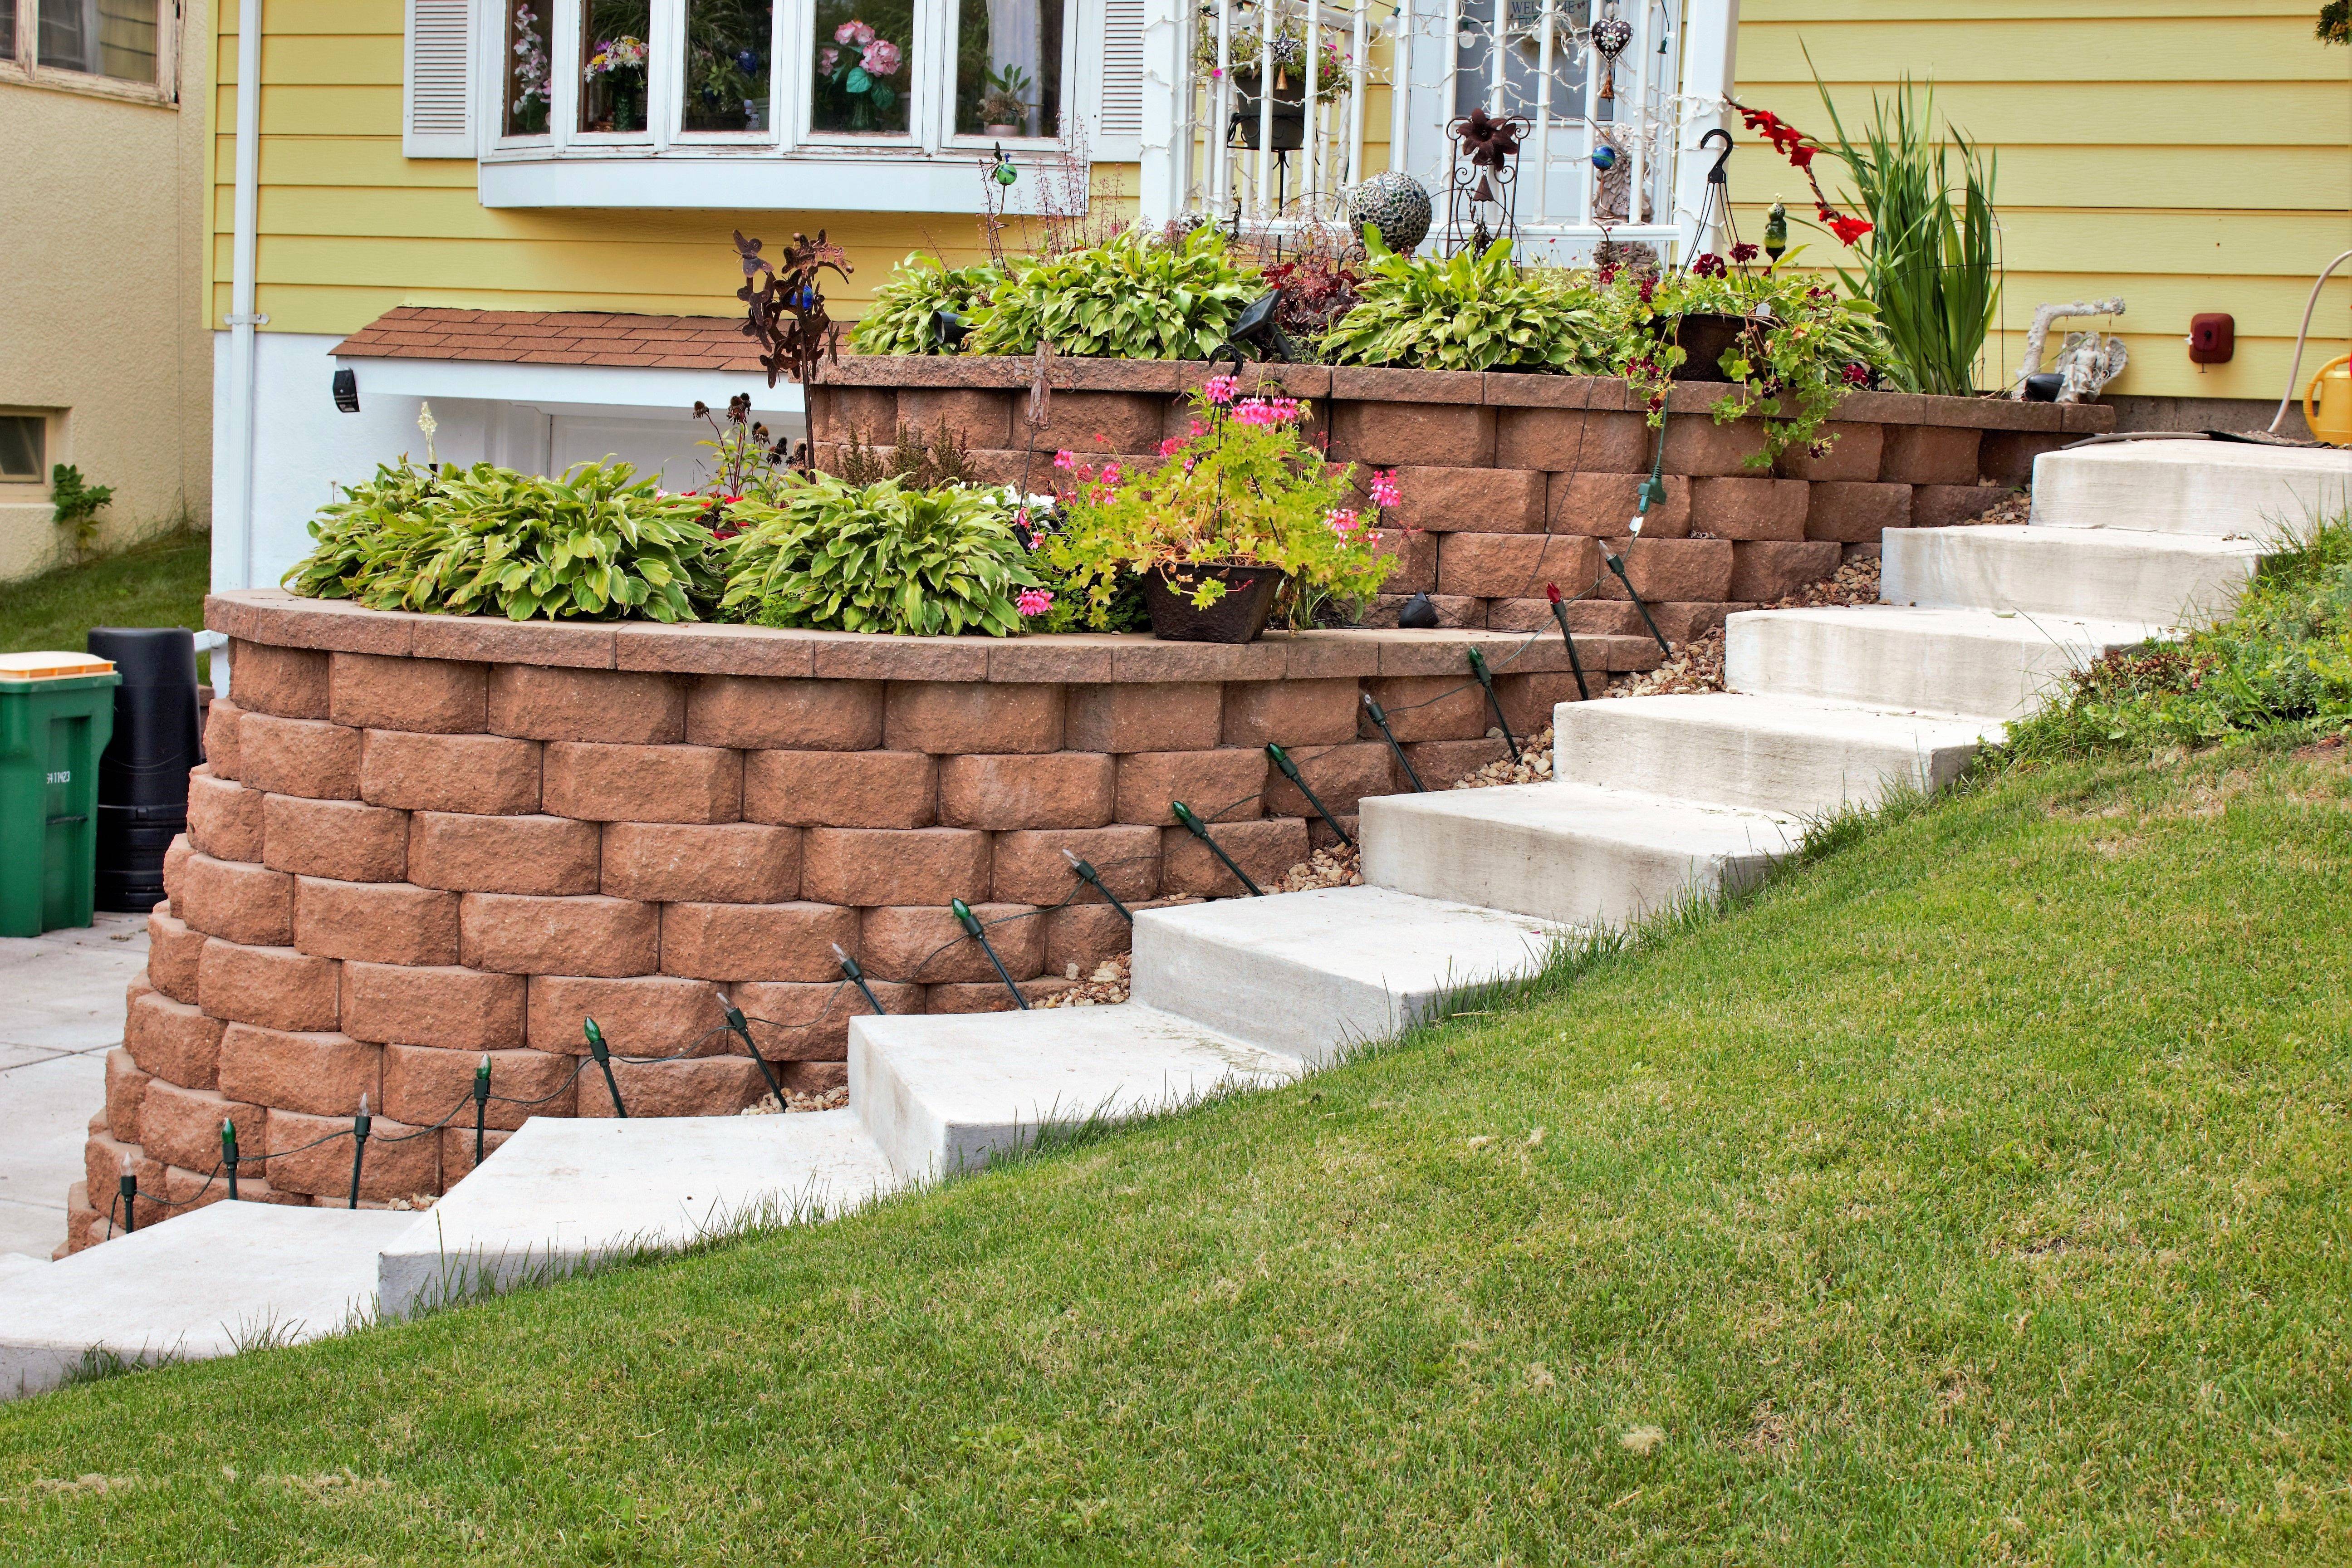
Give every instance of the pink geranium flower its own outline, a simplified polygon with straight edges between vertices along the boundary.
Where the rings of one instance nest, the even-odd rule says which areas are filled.
[[[897,74],[902,63],[902,55],[898,46],[886,39],[877,39],[866,47],[861,62],[867,74],[877,78],[887,78]]]
[[[852,19],[836,27],[834,40],[839,45],[862,47],[875,40],[877,35],[872,27],[856,19]]]
[[[1076,467],[1076,461],[1074,452],[1064,448],[1055,454],[1053,462],[1055,469],[1069,470]]]
[[[818,58],[819,75],[829,77],[834,74],[837,68],[839,58],[839,50],[834,47],[828,46],[821,49]]]
[[[1335,534],[1344,542],[1349,541],[1351,535],[1360,525],[1360,515],[1353,510],[1340,510],[1327,513],[1326,521]]]
[[[1208,378],[1203,386],[1204,393],[1210,403],[1221,405],[1231,403],[1238,392],[1239,384],[1237,378],[1230,375],[1215,375]]]
[[[1401,497],[1394,468],[1373,470],[1369,493],[1375,505],[1383,508],[1391,508],[1400,504]]]
[[[1016,609],[1024,617],[1041,616],[1046,613],[1052,605],[1054,596],[1050,592],[1042,589],[1031,588],[1023,591],[1016,599]]]

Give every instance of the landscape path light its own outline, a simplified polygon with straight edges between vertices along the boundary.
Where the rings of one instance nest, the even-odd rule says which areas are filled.
[[[1403,769],[1416,793],[1426,793],[1426,786],[1404,752],[1393,733],[1387,717],[1380,703],[1368,692],[1361,693],[1361,702],[1371,721],[1381,732],[1397,763]]]
[[[770,1094],[775,1099],[780,1110],[786,1109],[782,1087],[771,1066],[759,1050],[748,1026],[748,1021],[743,1014],[732,1002],[722,998],[722,1007],[729,1029],[740,1038],[753,1060],[758,1065]]]
[[[870,987],[857,962],[836,942],[832,950],[845,976],[856,986],[876,1016],[886,1016],[886,1011]]]
[[[1494,686],[1491,672],[1480,649],[1474,645],[1467,649],[1467,656],[1475,678],[1481,688],[1506,741],[1508,760],[1516,764],[1519,755],[1519,750]]]
[[[1097,868],[1074,852],[1065,848],[1062,852],[1077,877],[1096,889],[1110,905],[1132,926],[1134,919],[1133,914],[1107,886]]]
[[[593,1017],[583,1017],[583,1031],[591,1054],[602,1070],[617,1117],[627,1120],[627,1114],[610,1064],[608,1047],[602,1031]]]
[[[1546,593],[1552,614],[1559,627],[1580,694],[1580,700],[1590,700],[1591,695],[1565,611],[1564,598],[1557,584],[1547,583]]]
[[[1209,833],[1206,826],[1184,802],[1178,800],[1171,803],[1172,812],[1190,833],[1203,843],[1253,896],[1264,896],[1264,892]]]
[[[222,1124],[221,1136],[223,1161],[226,1173],[229,1201],[235,1202],[239,1200],[238,1181],[239,1150],[235,1124],[232,1120],[225,1118]]]
[[[354,1141],[354,1152],[348,1208],[356,1210],[360,1195],[362,1163],[367,1141],[371,1134],[372,1118],[369,1112],[367,1095],[362,1091],[358,1110],[355,1115],[352,1131]]]
[[[489,1056],[485,1052],[475,1072],[472,1086],[472,1098],[475,1110],[474,1164],[478,1169],[485,1159],[486,1120],[487,1105],[490,1097],[491,1064]]]
[[[1286,779],[1297,788],[1310,805],[1344,844],[1353,848],[1356,842],[1306,782],[1297,765],[1278,743],[1267,742],[1265,751]]]
[[[126,1235],[135,1232],[135,1204],[138,1194],[137,1177],[129,1158],[124,1157],[118,1180],[118,1197],[123,1214],[122,1229]]]
[[[968,935],[979,944],[1020,1010],[1030,1010],[1030,1005],[989,942],[982,924],[965,901],[959,898],[950,900],[950,910]]]

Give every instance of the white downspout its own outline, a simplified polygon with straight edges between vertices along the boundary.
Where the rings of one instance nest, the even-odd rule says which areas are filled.
[[[1685,13],[1682,80],[1679,89],[1686,114],[1680,121],[1674,216],[1684,263],[1702,251],[1720,248],[1722,214],[1714,215],[1702,234],[1696,219],[1706,203],[1706,174],[1715,161],[1715,152],[1700,150],[1700,138],[1717,127],[1732,130],[1734,118],[1719,102],[1731,97],[1736,80],[1739,0],[1690,0]]]
[[[256,464],[257,327],[265,319],[256,314],[256,268],[263,0],[238,0],[237,87],[232,240],[231,362],[229,383],[229,524],[234,541],[229,554],[237,587],[253,588],[256,567],[254,488]]]

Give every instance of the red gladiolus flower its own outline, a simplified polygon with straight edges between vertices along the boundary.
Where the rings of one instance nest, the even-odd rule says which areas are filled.
[[[1873,231],[1873,226],[1865,220],[1840,214],[1831,208],[1823,207],[1821,211],[1821,216],[1842,243],[1851,246]]]

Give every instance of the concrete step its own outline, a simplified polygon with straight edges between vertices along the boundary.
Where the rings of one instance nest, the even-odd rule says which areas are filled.
[[[1889,605],[2019,610],[2090,617],[2199,626],[2229,613],[2256,568],[2264,548],[2253,540],[2121,529],[1995,525],[1934,529],[1888,530],[1885,537],[1881,598]]]
[[[1133,945],[1133,999],[1321,1067],[1350,1044],[1386,1039],[1423,1020],[1465,988],[1535,973],[1563,931],[1538,919],[1367,885],[1145,910],[1138,915]]]
[[[782,1115],[661,1119],[535,1118],[383,1247],[374,1279],[384,1317],[394,1318],[478,1295],[562,1277],[600,1259],[643,1250],[670,1250],[751,1224],[831,1218],[900,1184],[850,1110]]]
[[[1554,777],[1558,782],[1647,793],[1709,804],[1814,816],[1878,803],[1891,784],[1937,790],[1956,778],[1983,741],[2000,739],[2002,726],[1975,720],[1921,717],[1804,698],[1734,693],[1708,693],[1563,703],[1555,710]]]
[[[2032,711],[2067,672],[2084,668],[2107,652],[2166,634],[2167,628],[2144,623],[1988,610],[1913,608],[1882,605],[1741,613],[1727,620],[1726,683],[1734,691],[1820,699],[1905,712],[2009,721]]]
[[[2196,440],[2111,443],[2043,454],[2035,462],[2032,521],[2040,525],[2086,528],[2105,527],[2271,541],[2284,530],[2298,530],[2352,503],[2352,450],[2280,447]]]
[[[1366,798],[1361,806],[1363,872],[1367,883],[1435,900],[1480,904],[1573,925],[1620,925],[1660,910],[1681,898],[1745,886],[1802,841],[1802,825],[1788,816],[1664,798],[1659,795],[1558,783]]]
[[[217,1357],[249,1349],[310,1341],[365,1321],[373,1313],[379,1250],[411,1227],[419,1216],[398,1211],[324,1209],[224,1201],[0,1281],[0,1400],[56,1388],[91,1355],[145,1364]]]
[[[913,1178],[946,1177],[979,1169],[992,1152],[1025,1146],[1045,1128],[1071,1128],[1173,1109],[1227,1089],[1273,1086],[1299,1075],[1299,1058],[1265,1049],[1163,1011],[1130,1003],[1108,1006],[959,1015],[861,1016],[850,1021],[848,1067],[852,1107],[895,1171]]]

